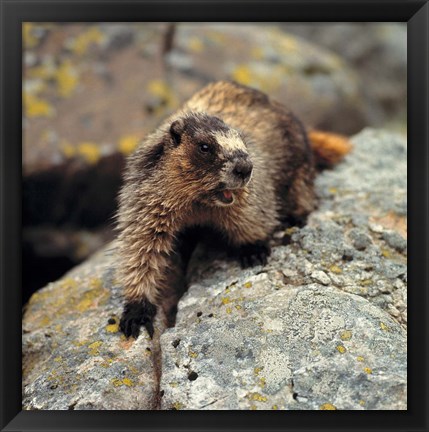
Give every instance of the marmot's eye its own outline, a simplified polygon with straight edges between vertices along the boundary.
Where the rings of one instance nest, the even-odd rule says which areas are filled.
[[[199,150],[204,153],[207,153],[210,149],[209,145],[205,143],[200,143],[199,146]]]

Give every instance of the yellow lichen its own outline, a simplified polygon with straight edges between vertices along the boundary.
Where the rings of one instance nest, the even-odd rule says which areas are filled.
[[[120,138],[118,148],[119,146],[119,151],[125,155],[128,155],[132,153],[136,148],[141,138],[138,135],[134,134],[130,134],[132,135],[127,135]]]
[[[229,297],[224,297],[221,299],[222,303],[222,304],[226,305],[224,304],[229,304],[231,301]]]
[[[235,307],[238,311],[239,310],[243,308],[239,305],[235,305]]]
[[[108,296],[108,291],[101,288],[101,280],[94,278],[88,283],[91,289],[83,294],[82,295],[79,302],[77,303],[76,308],[78,311],[83,312],[102,303],[106,301]]]
[[[89,341],[88,340],[84,340],[82,341],[75,341],[71,342],[77,347],[80,347],[85,345],[89,343]]]
[[[362,286],[367,286],[373,284],[373,281],[370,279],[366,279],[362,280],[358,283]]]
[[[77,147],[77,153],[81,156],[88,162],[91,164],[95,164],[100,159],[101,153],[100,155],[100,150],[97,144],[92,142],[81,142]]]
[[[62,152],[67,158],[71,158],[76,155],[76,149],[73,145],[66,141],[65,141],[61,143],[60,147]]]
[[[105,329],[106,329],[107,332],[112,333],[117,333],[119,330],[119,323],[115,322],[114,324],[108,324]]]
[[[49,317],[45,315],[45,317],[44,315],[40,321],[39,320],[39,325],[42,327],[44,327],[50,324],[51,322],[50,318]]]
[[[178,387],[178,383],[176,382],[170,382],[169,385],[174,388],[177,388]]]
[[[289,235],[289,236],[298,231],[298,228],[294,226],[292,227],[287,228],[284,232],[285,235]]]
[[[258,68],[254,68],[248,64],[242,64],[237,66],[232,72],[232,79],[244,85],[250,85],[266,92],[271,92],[276,90],[281,84],[285,73],[283,65],[274,65],[268,75],[262,71],[258,70]]]
[[[248,85],[252,83],[252,75],[249,66],[244,64],[236,67],[232,74],[232,78],[239,83],[244,85]]]
[[[264,367],[255,367],[254,370],[254,374],[257,375],[258,375],[263,368]]]
[[[157,79],[150,81],[147,87],[148,90],[152,95],[162,99],[167,107],[172,107],[178,105],[178,100],[174,91],[165,81]]]
[[[346,341],[350,340],[352,337],[352,332],[349,330],[344,330],[340,335],[341,340]]]
[[[192,37],[189,39],[188,46],[189,48],[192,52],[197,53],[201,53],[204,49],[204,44],[199,37]]]
[[[360,356],[359,356],[356,358],[358,362],[364,362],[364,357]]]
[[[61,356],[57,356],[59,357],[54,358],[54,362],[62,362],[62,360],[63,360]]]
[[[134,374],[138,374],[140,373],[139,369],[131,365],[128,366],[129,371],[133,373]]]
[[[346,348],[342,345],[337,345],[336,347],[337,351],[341,353],[342,354],[346,352]]]
[[[388,249],[382,248],[380,249],[382,254],[385,258],[391,258],[392,254],[391,253]]]
[[[289,52],[298,50],[298,44],[295,38],[287,36],[283,33],[279,35],[278,42],[279,42],[282,49],[289,53]]]
[[[37,27],[32,23],[28,22],[24,22],[22,26],[22,37],[23,45],[24,49],[27,49],[35,47],[39,42],[39,40],[34,34],[34,29]]]
[[[123,384],[128,387],[131,387],[135,385],[133,381],[132,380],[128,378],[124,378],[122,381]]]
[[[338,274],[342,273],[342,269],[336,265],[333,265],[329,267],[329,270],[333,273]]]
[[[98,355],[99,355],[99,349],[102,344],[102,341],[98,341],[94,342],[89,345],[88,344],[89,354],[93,356]]]
[[[337,409],[333,404],[329,403],[326,403],[322,405],[318,408],[321,410],[337,410]]]
[[[72,290],[77,288],[79,284],[78,283],[75,279],[69,277],[62,280],[61,280],[59,288],[61,291],[66,290]]]
[[[252,281],[251,283],[250,281],[243,284],[244,288],[251,288],[252,286]]]
[[[28,78],[38,78],[38,87],[37,91],[45,90],[46,86],[40,80],[44,81],[51,80],[55,80],[55,75],[56,71],[54,65],[49,63],[50,64],[42,64],[42,65],[29,68],[27,72]]]
[[[226,313],[229,314],[231,314],[232,310],[230,307],[227,307],[226,309]]]
[[[248,394],[250,395],[247,396],[252,400],[260,402],[265,402],[267,401],[267,397],[264,396],[257,392],[256,392]]]
[[[259,384],[260,387],[264,388],[266,385],[266,379],[263,377],[261,377],[258,384]]]
[[[184,406],[183,404],[179,402],[175,402],[174,404],[173,402],[173,408],[176,410],[181,410]]]
[[[365,401],[364,400],[360,400],[359,403],[362,407],[363,406],[365,405]]]
[[[206,33],[206,34],[210,39],[211,41],[216,43],[217,44],[224,44],[226,41],[227,36],[223,33],[219,31],[211,31]]]
[[[39,117],[52,117],[54,113],[54,110],[50,104],[46,101],[28,92],[24,92],[23,101],[26,117],[30,118]]]
[[[389,331],[389,327],[385,324],[382,322],[380,322],[380,326],[381,330],[385,331]]]
[[[328,188],[328,192],[331,194],[336,194],[338,192],[337,188],[333,187],[329,187],[331,188]]]
[[[105,37],[101,31],[97,27],[93,27],[88,30],[78,35],[71,44],[71,48],[74,53],[78,55],[82,55],[86,53],[91,45],[99,45],[104,41]]]
[[[194,352],[191,350],[190,349],[188,353],[189,355],[189,356],[193,358],[197,358],[198,357],[198,353]]]
[[[118,387],[122,385],[122,380],[115,378],[117,379],[112,379],[111,381],[114,386],[114,387]]]
[[[76,87],[78,83],[78,76],[76,71],[69,60],[66,60],[62,63],[61,63],[56,72],[57,90],[60,96],[64,97],[68,97],[72,94]]]
[[[105,360],[100,364],[101,367],[106,368],[110,367],[113,361],[113,360],[109,358]]]
[[[363,369],[365,373],[370,374],[372,374],[372,369],[368,367],[367,367]]]
[[[273,405],[272,408],[272,410],[278,410],[278,406],[277,405]]]

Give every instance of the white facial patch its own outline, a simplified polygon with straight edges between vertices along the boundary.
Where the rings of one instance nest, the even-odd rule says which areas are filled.
[[[226,132],[215,132],[214,136],[216,140],[222,148],[229,152],[229,151],[240,150],[247,151],[247,150],[238,132],[234,130],[230,130]]]

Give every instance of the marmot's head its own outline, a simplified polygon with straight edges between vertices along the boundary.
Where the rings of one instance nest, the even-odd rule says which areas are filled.
[[[202,113],[193,112],[180,117],[171,123],[169,130],[171,142],[173,147],[171,151],[175,161],[174,165],[185,183],[183,187],[194,193],[194,200],[208,205],[225,206],[233,204],[237,194],[243,193],[243,189],[248,183],[251,177],[253,165],[242,135],[239,131],[230,127],[219,118]]]

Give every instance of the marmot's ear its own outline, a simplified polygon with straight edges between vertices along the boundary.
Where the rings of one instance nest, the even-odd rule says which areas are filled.
[[[178,119],[173,122],[170,127],[170,133],[174,143],[177,147],[179,145],[181,141],[181,137],[184,130],[185,123],[184,119]]]

